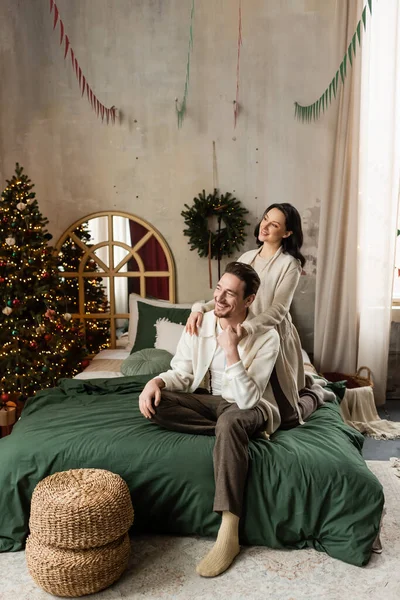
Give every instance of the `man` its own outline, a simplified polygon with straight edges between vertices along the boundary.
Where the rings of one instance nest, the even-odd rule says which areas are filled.
[[[269,381],[279,349],[279,336],[274,328],[260,336],[252,335],[243,336],[242,323],[250,314],[250,308],[260,284],[260,279],[252,267],[244,263],[232,262],[227,267],[214,292],[215,309],[205,314],[198,336],[183,333],[169,371],[149,381],[139,398],[139,407],[145,417],[168,429],[181,432],[216,436],[214,451],[214,472],[216,488],[214,500],[214,511],[222,513],[222,520],[215,546],[199,564],[196,570],[203,577],[213,577],[226,570],[240,551],[238,531],[248,467],[248,439],[264,431],[269,434],[275,431],[280,423],[280,415]]]

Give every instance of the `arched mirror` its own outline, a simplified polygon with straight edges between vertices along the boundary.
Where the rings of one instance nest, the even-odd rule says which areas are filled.
[[[129,309],[129,293],[135,293],[148,298],[154,298],[175,302],[175,270],[171,252],[165,240],[155,228],[144,220],[136,216],[121,212],[106,211],[91,214],[72,224],[62,235],[55,246],[62,260],[60,276],[64,278],[67,289],[65,310],[81,322],[84,327],[87,347],[92,352],[108,347],[113,348],[123,345],[123,333],[128,329]]]

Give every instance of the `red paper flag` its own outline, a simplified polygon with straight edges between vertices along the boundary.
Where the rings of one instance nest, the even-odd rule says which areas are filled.
[[[77,59],[75,58],[74,62],[74,66],[77,79],[78,77],[78,69],[79,67]]]
[[[86,80],[84,76],[82,76],[83,83],[82,88],[82,95],[81,93],[82,97],[84,93],[86,88]]]
[[[50,13],[51,13],[53,8],[54,2],[54,0],[50,0]]]
[[[57,7],[54,3],[54,18],[53,29],[55,29],[58,20],[59,14],[59,12]]]
[[[81,88],[82,72],[80,67],[78,68],[79,72],[78,77],[79,86],[80,90]]]
[[[106,120],[107,124],[109,123],[110,109],[106,108]]]
[[[69,44],[70,44],[69,39],[67,35],[65,35],[65,46],[64,59],[65,59],[68,52]]]
[[[64,36],[64,26],[62,21],[60,18],[60,45],[62,44]]]
[[[101,104],[100,106],[100,110],[102,122],[104,119],[104,105]]]
[[[75,59],[73,50],[72,48],[70,49],[71,57],[72,66],[74,69],[74,61]]]

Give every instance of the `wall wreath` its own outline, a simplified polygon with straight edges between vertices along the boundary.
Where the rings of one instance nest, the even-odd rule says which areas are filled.
[[[218,190],[214,189],[213,193],[206,195],[204,189],[194,200],[194,204],[190,207],[185,203],[186,210],[182,211],[186,227],[183,232],[189,239],[190,250],[197,250],[200,257],[208,257],[209,263],[210,287],[212,287],[211,274],[211,258],[218,259],[218,277],[220,277],[220,261],[223,256],[231,256],[234,251],[239,249],[246,239],[245,227],[248,223],[243,216],[249,212],[231,193],[219,194]],[[217,224],[216,232],[209,229],[209,219],[216,216]]]

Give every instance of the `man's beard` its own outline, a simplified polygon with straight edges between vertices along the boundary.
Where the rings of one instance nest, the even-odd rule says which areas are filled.
[[[214,313],[217,317],[222,318],[228,318],[231,314],[231,308],[228,306],[220,308],[216,307],[214,309]]]

